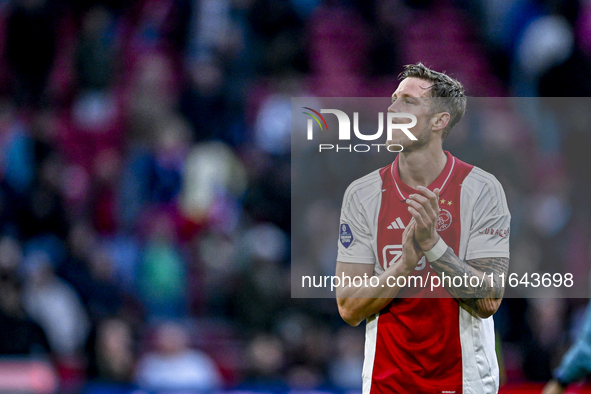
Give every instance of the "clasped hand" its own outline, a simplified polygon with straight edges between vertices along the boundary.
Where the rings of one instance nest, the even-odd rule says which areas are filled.
[[[436,231],[436,227],[440,211],[438,202],[439,198],[439,189],[435,189],[433,192],[421,185],[416,188],[422,193],[411,194],[406,201],[408,205],[408,209],[416,224],[414,232],[414,238],[421,250],[426,251],[431,250],[440,238]]]
[[[414,270],[418,262],[423,256],[423,251],[431,250],[440,238],[436,231],[436,226],[439,216],[439,189],[435,189],[433,193],[425,187],[419,186],[418,189],[422,194],[412,194],[406,201],[408,205],[408,209],[412,216],[411,220],[405,229],[402,240],[403,246],[403,262],[408,270]]]

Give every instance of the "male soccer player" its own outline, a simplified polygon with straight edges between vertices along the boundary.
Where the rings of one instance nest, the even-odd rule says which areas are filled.
[[[499,275],[507,273],[509,261],[509,237],[510,215],[502,187],[495,177],[480,169],[461,161],[442,149],[442,141],[465,113],[466,99],[461,83],[446,75],[432,70],[419,63],[406,66],[388,111],[415,114],[418,123],[410,130],[417,140],[412,140],[401,132],[386,144],[401,144],[403,149],[392,163],[353,182],[346,191],[342,205],[336,274],[340,276],[378,276],[369,287],[356,287],[348,284],[337,289],[338,308],[343,320],[354,326],[367,319],[365,353],[363,372],[363,393],[466,394],[497,393],[499,384],[499,372],[494,343],[494,329],[492,316],[499,307],[503,293]],[[431,292],[430,284],[446,277],[443,287],[437,287]],[[424,288],[419,285],[416,276],[427,283]]]

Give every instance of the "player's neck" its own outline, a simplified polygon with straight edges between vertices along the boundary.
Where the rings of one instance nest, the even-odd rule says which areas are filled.
[[[401,152],[399,155],[399,173],[402,181],[409,186],[416,189],[418,185],[428,187],[442,172],[447,162],[447,157],[441,148],[435,149],[422,150],[411,152]]]

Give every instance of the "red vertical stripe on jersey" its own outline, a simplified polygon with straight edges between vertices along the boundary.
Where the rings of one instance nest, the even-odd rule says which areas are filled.
[[[373,363],[371,393],[411,393],[440,394],[444,391],[462,394],[462,358],[459,327],[459,302],[450,297],[445,289],[439,288],[433,295],[428,282],[427,288],[404,288],[391,304],[381,311],[377,326],[375,359]],[[393,164],[382,168],[380,172],[383,182],[383,188],[377,233],[377,244],[380,263],[384,269],[398,262],[398,252],[401,248],[403,228],[387,227],[399,218],[406,226],[411,218],[407,204],[401,199],[400,192],[407,195],[418,192],[399,180],[397,169],[391,166],[399,164],[397,159]],[[456,159],[447,152],[448,162],[439,177],[428,188],[443,188],[439,203],[441,211],[445,210],[439,233],[446,243],[458,253],[460,238],[460,203],[461,183],[473,167]],[[424,281],[436,274],[427,261],[421,269],[420,263],[411,275],[420,275]]]

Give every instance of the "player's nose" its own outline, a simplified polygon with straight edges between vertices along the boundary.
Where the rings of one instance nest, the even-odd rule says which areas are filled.
[[[392,102],[388,108],[388,112],[395,113],[404,112],[402,108],[402,100],[399,98],[394,98],[393,96],[392,101]]]

